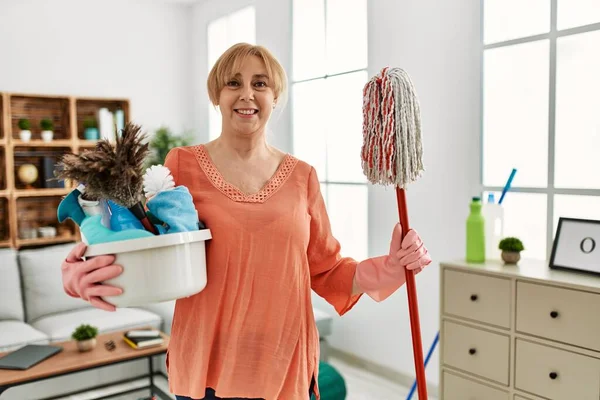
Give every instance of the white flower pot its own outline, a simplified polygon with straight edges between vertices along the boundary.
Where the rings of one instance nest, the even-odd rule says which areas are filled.
[[[29,142],[31,139],[31,131],[29,130],[21,130],[19,134],[20,140],[24,142]]]
[[[45,130],[41,132],[41,134],[42,140],[45,142],[51,142],[53,138],[53,131],[49,130]]]
[[[95,348],[96,344],[96,338],[92,338],[92,339],[77,341],[77,345],[78,349],[82,352],[89,351]]]
[[[123,266],[123,272],[116,278],[102,282],[124,289],[121,295],[104,297],[104,300],[118,307],[134,307],[187,297],[201,292],[207,284],[205,241],[212,238],[210,229],[194,231],[159,235],[149,237],[89,245],[86,250],[85,258],[107,254],[114,254],[116,258],[114,263]]]

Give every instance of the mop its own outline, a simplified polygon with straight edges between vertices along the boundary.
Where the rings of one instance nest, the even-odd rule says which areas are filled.
[[[418,179],[424,170],[422,156],[420,109],[415,90],[408,74],[401,69],[385,67],[366,84],[363,91],[363,142],[361,153],[363,173],[372,184],[395,185],[400,222],[402,229],[402,240],[409,231],[409,225],[405,191],[406,186]],[[406,281],[415,367],[418,389],[419,400],[427,400],[427,394],[416,289],[414,271],[406,269]]]

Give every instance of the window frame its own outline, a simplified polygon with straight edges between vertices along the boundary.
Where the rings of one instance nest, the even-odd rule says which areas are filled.
[[[322,80],[326,83],[328,79],[360,72],[364,72],[368,75],[368,68],[369,64],[368,59],[368,46],[367,49],[367,63],[363,68],[341,71],[329,75],[326,70],[324,75],[315,76],[298,80],[294,79],[294,70],[290,75],[290,94],[289,99],[291,107],[290,122],[290,143],[291,153],[295,154],[294,146],[296,130],[293,124],[294,119],[293,114],[294,110],[293,103],[294,99],[293,92],[297,84],[300,84],[312,81]],[[320,187],[324,198],[325,204],[329,210],[331,198],[330,192],[332,185],[343,186],[359,186],[366,189],[366,225],[368,231],[369,225],[369,184],[368,180],[360,181],[340,181],[330,180],[328,176],[328,165],[330,161],[330,157],[327,146],[327,139],[325,142],[325,176],[319,176]],[[327,58],[327,4],[328,0],[322,0],[324,8],[324,23],[323,27],[325,31],[325,54]],[[293,2],[303,0],[292,0],[291,37],[291,49],[294,49],[294,29],[293,24],[295,24],[294,7]],[[365,232],[365,246],[366,252],[365,256],[369,255],[369,245],[368,236]],[[291,55],[291,65],[294,66],[294,53],[292,50]],[[365,16],[368,29],[368,7]]]
[[[480,42],[481,46],[480,59],[481,70],[480,75],[480,138],[480,149],[479,182],[482,195],[486,192],[499,192],[503,191],[503,186],[488,186],[484,184],[485,151],[484,144],[485,137],[484,126],[484,97],[485,93],[484,80],[484,62],[486,50],[512,46],[542,40],[549,40],[549,82],[548,123],[548,150],[547,181],[545,187],[511,187],[510,191],[515,193],[546,194],[546,259],[550,258],[554,237],[554,203],[556,195],[600,196],[600,189],[560,188],[556,188],[554,183],[555,157],[555,142],[556,132],[555,128],[556,112],[556,84],[557,44],[559,39],[565,37],[589,32],[600,31],[600,22],[561,30],[557,29],[558,7],[558,0],[551,0],[550,19],[550,32],[487,44],[484,43],[485,21],[484,15],[485,0],[480,1]]]

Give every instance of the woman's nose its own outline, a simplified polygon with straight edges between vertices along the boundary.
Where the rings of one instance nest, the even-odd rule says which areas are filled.
[[[241,92],[241,99],[246,101],[253,100],[254,98],[254,90],[252,86],[250,85],[244,85]]]

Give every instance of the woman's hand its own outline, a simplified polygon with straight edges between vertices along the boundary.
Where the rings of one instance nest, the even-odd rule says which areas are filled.
[[[398,223],[394,228],[390,245],[390,251],[386,261],[386,268],[393,270],[400,270],[404,272],[404,268],[414,270],[415,274],[419,272],[432,261],[424,244],[417,232],[411,228],[402,240],[402,226]]]
[[[112,255],[105,255],[99,256],[83,261],[82,258],[85,253],[87,246],[83,243],[79,243],[71,251],[61,266],[63,286],[66,293],[73,297],[79,297],[89,302],[95,307],[109,311],[115,311],[117,307],[101,299],[104,296],[114,296],[122,294],[122,289],[110,285],[100,284],[100,282],[117,277],[122,273],[122,266],[112,264],[116,258]]]
[[[359,263],[356,269],[353,287],[353,294],[366,293],[378,302],[385,299],[406,282],[406,269],[411,270],[416,274],[432,262],[431,258],[418,233],[411,229],[402,240],[402,228],[400,224],[395,224],[390,245],[389,255],[385,256],[370,258]]]

